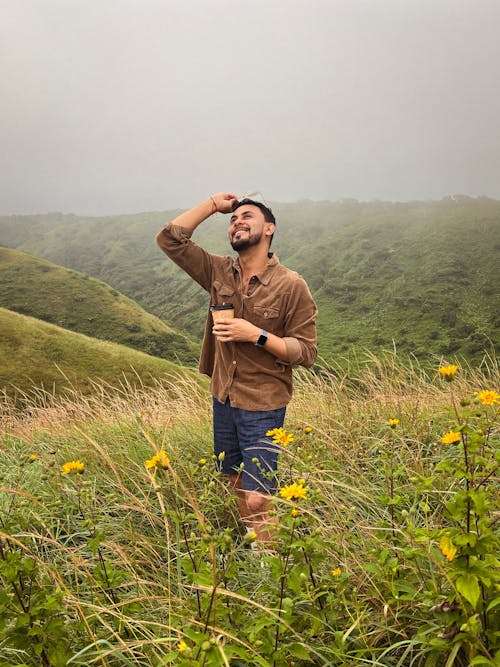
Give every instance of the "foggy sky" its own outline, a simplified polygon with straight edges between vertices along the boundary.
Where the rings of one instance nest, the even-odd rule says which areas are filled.
[[[258,189],[268,201],[345,198],[397,200],[434,199],[454,193],[500,197],[500,0],[0,0],[0,213],[72,212],[91,215],[185,208],[216,191],[232,191],[239,195]]]

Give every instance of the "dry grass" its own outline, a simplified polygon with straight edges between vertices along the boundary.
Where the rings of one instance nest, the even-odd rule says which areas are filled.
[[[198,459],[211,455],[210,399],[204,387],[184,377],[151,388],[124,386],[118,391],[99,384],[93,396],[82,396],[73,390],[58,398],[40,392],[23,413],[4,401],[1,415],[2,485],[0,492],[0,536],[15,513],[30,515],[29,525],[3,536],[10,544],[35,558],[47,578],[64,591],[68,613],[83,622],[76,645],[84,652],[72,664],[155,665],[186,636],[186,627],[213,638],[219,662],[193,662],[188,664],[229,664],[226,647],[236,646],[253,656],[251,664],[279,665],[230,625],[220,626],[221,617],[205,619],[206,600],[214,594],[222,608],[232,609],[245,629],[260,614],[267,615],[269,625],[279,622],[290,641],[307,641],[286,620],[277,620],[275,592],[279,581],[243,559],[244,566],[225,583],[219,578],[223,531],[230,530],[234,562],[244,555],[234,500],[209,465],[201,466]],[[489,360],[480,370],[463,369],[451,386],[437,376],[389,355],[382,359],[370,357],[353,372],[297,373],[295,396],[287,414],[286,428],[295,434],[294,444],[282,452],[280,485],[304,476],[311,495],[301,510],[305,523],[321,545],[317,578],[328,582],[329,570],[340,567],[346,582],[338,589],[338,624],[345,636],[346,650],[361,651],[367,664],[407,665],[394,659],[379,664],[375,656],[399,641],[409,642],[425,606],[421,600],[409,610],[393,599],[390,581],[383,578],[379,555],[403,538],[403,520],[394,521],[379,497],[387,492],[390,474],[416,526],[438,525],[449,489],[437,487],[431,496],[407,480],[425,478],[435,465],[438,436],[454,422],[453,402],[479,389],[499,387],[499,369]],[[430,551],[426,569],[419,572],[411,561],[405,565],[417,588],[425,589],[432,580],[439,591],[443,570]],[[173,463],[164,478],[150,476],[143,462],[159,449],[165,449]],[[85,460],[86,472],[81,479],[62,479],[60,472],[62,462],[75,459]],[[99,583],[95,570],[102,561],[121,576],[112,586]],[[186,576],[190,550],[199,555],[199,578]],[[89,540],[99,530],[104,536],[98,550],[89,550]],[[327,624],[322,630],[332,643],[336,628]],[[397,431],[387,427],[390,418],[400,419]],[[279,505],[280,516],[287,517],[287,505]],[[202,577],[212,575],[215,589]],[[27,463],[30,454],[38,457],[33,464]],[[315,638],[307,646],[313,653]]]

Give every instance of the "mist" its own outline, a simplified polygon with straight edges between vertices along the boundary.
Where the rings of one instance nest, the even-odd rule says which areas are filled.
[[[496,0],[241,0],[0,0],[0,89],[2,104],[0,119],[0,213],[72,212],[88,216],[188,207],[217,190],[242,194],[258,190],[267,201],[352,198],[397,201],[440,198],[454,193],[500,198],[500,88],[497,83],[500,63],[500,3]]]

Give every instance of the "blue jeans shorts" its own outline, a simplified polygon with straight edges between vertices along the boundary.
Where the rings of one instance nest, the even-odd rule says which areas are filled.
[[[232,407],[228,398],[224,404],[213,398],[213,416],[214,452],[218,459],[219,468],[224,474],[233,475],[241,472],[242,488],[248,491],[274,492],[279,450],[279,446],[273,445],[271,438],[265,434],[271,429],[283,427],[285,417],[286,407],[267,411],[252,411]]]

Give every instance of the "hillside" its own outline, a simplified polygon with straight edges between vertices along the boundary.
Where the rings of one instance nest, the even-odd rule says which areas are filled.
[[[158,318],[145,311],[136,303],[102,281],[15,250],[0,247],[0,306],[19,313],[28,315],[95,338],[121,343],[151,355],[165,358],[182,363],[194,363],[196,359],[196,346],[183,335],[175,331]]]
[[[500,203],[466,201],[460,202],[448,201],[433,205],[380,205],[378,213],[372,208],[360,213],[356,222],[337,230],[335,238],[319,229],[308,254],[317,258],[315,271],[309,270],[304,256],[296,253],[289,259],[299,271],[307,275],[319,306],[319,324],[324,342],[328,342],[337,353],[346,353],[352,346],[379,349],[392,346],[393,341],[400,350],[424,357],[428,354],[443,356],[458,355],[478,363],[485,351],[492,353],[500,344],[500,261]]]
[[[194,373],[175,364],[117,344],[98,340],[66,330],[54,325],[0,308],[0,389],[13,396],[16,388],[29,392],[32,387],[41,387],[57,393],[71,385],[83,393],[92,391],[91,379],[100,380],[109,385],[117,386],[125,380],[134,385],[140,384],[149,385],[168,374],[196,375]]]
[[[433,202],[388,203],[347,200],[332,202],[304,201],[292,204],[271,204],[279,222],[273,248],[283,263],[305,276],[319,305],[319,332],[320,354],[327,361],[339,360],[357,349],[382,350],[395,343],[401,353],[425,356],[462,356],[471,361],[478,361],[484,353],[498,347],[500,326],[500,262],[500,201],[456,196]],[[164,257],[153,241],[157,231],[179,211],[100,218],[79,218],[73,215],[15,216],[0,218],[0,242],[90,274],[108,282],[181,331],[200,338],[207,305],[207,295]],[[220,215],[197,229],[194,239],[209,250],[227,254],[226,219]]]

